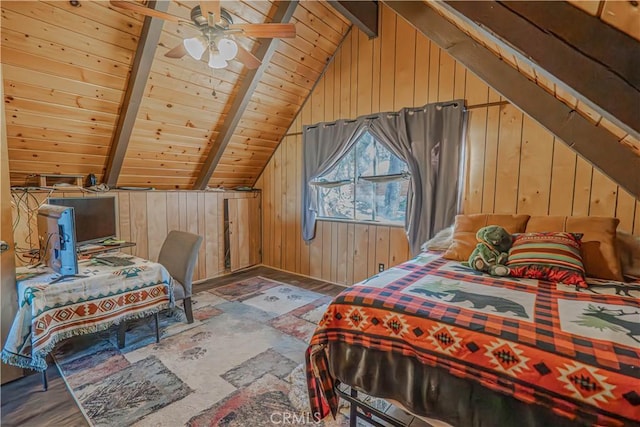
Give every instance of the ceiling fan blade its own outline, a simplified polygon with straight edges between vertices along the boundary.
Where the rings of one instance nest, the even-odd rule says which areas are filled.
[[[236,59],[243,63],[247,68],[252,69],[256,69],[261,65],[261,61],[251,53],[244,48],[238,44],[238,53],[235,59]]]
[[[167,52],[165,54],[166,57],[173,58],[181,58],[187,54],[188,53],[185,48],[183,43],[182,42]]]
[[[210,26],[212,26],[221,21],[221,11],[220,2],[216,0],[217,1],[207,0],[203,0],[199,2],[202,15],[206,18]],[[209,22],[211,21],[209,17],[211,15],[213,15],[213,22]]]
[[[243,35],[251,37],[266,38],[296,38],[296,29],[294,24],[288,23],[283,24],[275,23],[268,23],[266,24],[233,24],[229,25],[229,30],[241,30]]]
[[[113,0],[109,1],[112,6],[132,11],[136,13],[169,21],[178,23],[186,21],[176,16],[163,12],[148,8],[139,4],[126,1]]]

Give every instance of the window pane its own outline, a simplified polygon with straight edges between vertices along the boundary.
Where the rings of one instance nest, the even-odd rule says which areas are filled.
[[[404,224],[406,207],[406,202],[409,180],[404,180],[389,182],[377,182],[353,179],[359,176],[370,176],[397,174],[409,171],[407,165],[384,146],[376,141],[371,134],[365,132],[360,137],[351,150],[328,172],[317,179],[330,182],[348,180],[353,180],[357,182],[330,188],[318,187],[319,197],[319,216],[331,218],[352,219],[363,221],[376,221],[384,223]]]
[[[366,181],[360,180],[356,186],[356,220],[367,220],[369,221],[373,220],[373,192],[374,184]]]
[[[354,175],[354,153],[352,149],[327,173],[319,177],[319,180],[328,181],[338,181],[346,179],[353,179]]]
[[[360,138],[355,147],[356,162],[357,166],[356,173],[357,176],[366,175],[374,175],[374,160],[376,153],[373,137],[366,131]]]
[[[376,186],[376,220],[382,222],[404,224],[405,220],[407,195],[409,184],[409,180],[398,181],[385,183],[378,183]]]
[[[377,144],[376,150],[378,159],[377,160],[378,164],[376,174],[381,175],[395,174],[407,171],[407,167],[404,161],[403,161],[392,153],[385,147],[381,144]]]
[[[319,216],[324,217],[354,219],[353,193],[354,187],[354,184],[349,184],[338,187],[330,188],[319,188]]]

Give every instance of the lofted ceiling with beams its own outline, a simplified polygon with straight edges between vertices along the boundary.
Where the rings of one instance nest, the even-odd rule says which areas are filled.
[[[349,2],[302,1],[291,6],[287,1],[221,1],[221,6],[230,13],[235,23],[291,22],[296,26],[296,38],[270,39],[236,36],[236,41],[246,50],[265,58],[264,65],[253,71],[234,59],[226,68],[212,70],[204,60],[167,58],[165,54],[185,38],[199,35],[191,26],[147,17],[112,5],[107,1],[1,1],[1,50],[11,184],[21,186],[34,184],[38,174],[96,175],[98,181],[121,187],[153,187],[161,189],[228,188],[253,185],[352,25],[332,4]],[[492,31],[477,18],[465,16],[455,2],[429,2],[411,7],[434,10],[518,72],[589,121],[596,128],[604,129],[630,153],[640,154],[637,128],[586,98],[518,48],[509,40]],[[638,6],[631,2],[606,1],[571,1],[595,19],[636,39],[640,39]],[[200,2],[171,0],[167,2],[136,1],[189,21],[191,10]],[[372,2],[353,2],[350,7],[365,5]],[[145,64],[148,70],[140,72],[140,62]],[[490,3],[507,7],[509,2]]]
[[[180,59],[167,58],[164,54],[185,39],[199,34],[190,26],[162,20],[162,27],[143,87],[141,99],[126,98],[127,89],[137,74],[132,68],[137,49],[144,43],[143,16],[114,6],[106,1],[81,0],[75,8],[69,1],[2,1],[2,58],[11,185],[29,185],[37,174],[95,174],[99,183],[104,179],[117,131],[119,119],[134,102],[140,103],[123,154],[114,185],[124,186],[192,189],[200,178],[201,188],[252,186],[352,24],[325,2],[313,1],[297,3],[289,20],[296,28],[296,38],[274,39],[270,60],[266,61],[248,94],[242,92],[256,73],[234,59],[226,68],[213,70],[207,66],[206,57],[199,61],[187,56]],[[255,1],[221,1],[221,6],[230,13],[235,23],[270,23],[282,11],[283,2]],[[188,21],[196,1],[172,1],[164,5],[166,12]],[[271,39],[236,36],[235,41],[250,52],[257,53],[269,46]],[[235,116],[234,105],[244,96],[242,107]]]

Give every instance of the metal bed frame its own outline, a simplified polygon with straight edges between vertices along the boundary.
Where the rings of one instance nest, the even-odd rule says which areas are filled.
[[[343,390],[339,387],[336,387],[336,391],[339,396],[350,403],[349,420],[349,427],[357,427],[357,420],[361,419],[377,427],[386,427],[390,425],[394,427],[407,427],[407,425],[399,420],[365,403],[359,399],[357,390],[351,387],[349,392]],[[387,423],[388,424],[383,424],[374,419],[373,420],[373,415]],[[430,425],[426,421],[425,424]]]

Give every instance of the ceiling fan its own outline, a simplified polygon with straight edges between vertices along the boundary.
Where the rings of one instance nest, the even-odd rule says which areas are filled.
[[[208,52],[208,66],[214,69],[225,68],[230,60],[237,59],[250,69],[254,69],[260,66],[261,61],[234,40],[235,35],[262,38],[294,38],[296,34],[295,24],[286,23],[244,24],[234,24],[231,16],[225,9],[221,8],[219,1],[200,1],[198,5],[192,8],[190,16],[191,21],[132,2],[112,0],[110,2],[112,6],[132,11],[144,15],[191,26],[200,31],[199,35],[185,39],[179,44],[167,52],[165,56],[172,58],[181,58],[188,54],[195,59],[199,60]]]

